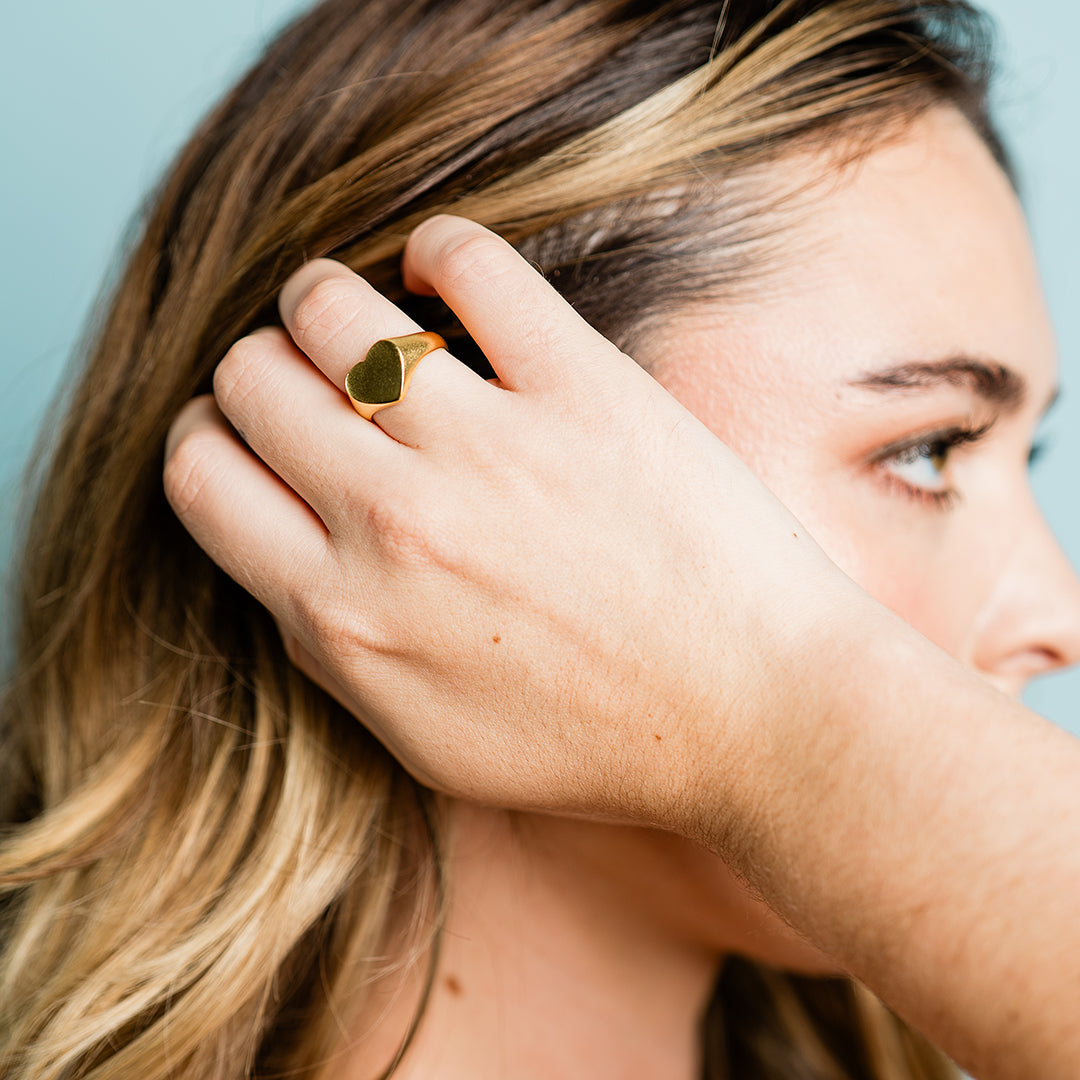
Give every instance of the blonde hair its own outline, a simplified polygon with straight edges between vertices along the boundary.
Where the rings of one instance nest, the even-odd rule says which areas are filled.
[[[960,107],[1001,159],[985,114],[983,28],[966,4],[860,0],[671,0],[327,0],[287,29],[194,136],[149,204],[139,238],[95,330],[42,479],[17,570],[16,662],[2,708],[0,1072],[13,1078],[236,1078],[316,1071],[338,1048],[342,1019],[387,972],[433,950],[444,884],[434,801],[350,716],[289,666],[272,620],[194,546],[165,504],[159,479],[165,431],[184,401],[209,389],[212,369],[235,338],[276,318],[275,297],[286,277],[306,259],[330,254],[352,265],[480,366],[484,362],[442,305],[404,294],[396,265],[409,227],[441,209],[468,215],[502,232],[539,264],[588,319],[629,349],[677,306],[750,288],[776,254],[777,222],[751,180],[772,161],[840,130],[868,144],[936,102]],[[842,980],[797,979],[742,960],[727,963],[704,1033],[710,1075],[902,1080],[954,1075],[946,1061],[861,988]]]

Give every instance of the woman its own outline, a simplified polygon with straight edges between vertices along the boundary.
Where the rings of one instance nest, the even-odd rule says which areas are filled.
[[[399,277],[400,252],[413,225],[446,208],[492,225],[546,272],[582,315],[651,370],[764,474],[836,560],[918,627],[1003,685],[1074,659],[1078,589],[1028,503],[1022,474],[1035,422],[1053,390],[1052,357],[1023,230],[985,114],[979,27],[965,7],[878,2],[647,5],[607,3],[324,4],[286,33],[195,138],[165,185],[120,287],[55,455],[25,550],[19,666],[6,706],[6,819],[17,822],[0,863],[10,891],[4,960],[5,1066],[12,1075],[233,1076],[323,1069],[355,1076],[613,1074],[949,1076],[947,1063],[858,986],[835,978],[835,965],[756,902],[716,859],[662,833],[545,816],[514,816],[440,798],[408,775],[353,718],[287,664],[275,621],[208,561],[169,514],[158,473],[167,430],[187,400],[215,386],[224,414],[286,482],[303,471],[304,450],[332,431],[350,451],[380,452],[338,390],[343,362],[410,317],[491,374],[458,323],[469,263],[439,260],[445,220],[420,233],[405,284],[453,302],[408,294]],[[346,577],[318,609],[298,605],[282,620],[292,655],[412,764],[411,745],[391,741],[379,708],[446,709],[471,658],[456,644],[436,667],[357,699],[314,652],[328,635],[363,636],[356,612],[387,613],[395,566],[466,559],[453,548],[416,550],[406,491],[405,506],[383,521],[387,572],[378,584]],[[522,703],[553,681],[578,701],[619,641],[623,657],[640,641],[604,619],[615,597],[638,594],[655,628],[672,578],[605,573],[597,533],[560,535],[591,583],[573,620],[588,626],[578,671],[513,659],[520,608],[503,589],[477,591],[470,623],[474,667],[511,664]],[[215,485],[195,465],[230,432],[206,397],[198,399],[175,432],[165,479],[169,497],[215,555],[198,508],[238,509],[317,586],[319,569],[297,528],[317,520],[238,445]],[[460,431],[464,407],[497,392],[437,353],[423,360],[409,402],[434,371],[454,386],[441,422],[408,432],[408,410],[386,410],[379,423],[405,445]],[[803,632],[821,598],[792,593],[781,569],[794,557],[827,574],[806,534],[773,509],[761,514],[779,570],[763,601]],[[473,421],[467,460],[492,486],[467,516],[510,499],[521,521],[536,521],[540,503],[518,505],[522,462],[503,457],[495,430]],[[658,428],[631,420],[585,369],[557,409],[607,434]],[[634,656],[641,683],[674,702],[707,659],[685,640],[672,653]],[[724,564],[701,558],[710,521],[686,520],[685,603],[714,604]],[[554,780],[522,744],[505,766],[535,778],[522,807],[599,812],[597,805],[544,802]],[[651,520],[584,476],[584,489],[608,523]],[[688,448],[712,437],[659,398],[647,399]],[[266,417],[295,420],[296,445],[275,459]],[[331,379],[325,380],[279,329],[231,342],[271,322],[284,283],[281,322]],[[749,634],[733,634],[726,678],[753,668]],[[336,264],[303,262],[332,254],[403,307],[384,306]],[[260,592],[258,561],[226,560],[233,577]],[[479,339],[505,385],[507,369],[490,334]],[[707,490],[718,476],[698,468],[677,484]],[[785,696],[765,707],[797,718],[803,704]],[[320,413],[288,411],[310,393],[323,394]],[[460,724],[478,708],[462,677]],[[365,486],[379,484],[379,470],[363,457]],[[526,530],[514,543],[548,542],[543,530]],[[630,693],[627,716],[651,711]],[[266,483],[282,498],[265,515]],[[947,511],[962,494],[973,513]]]

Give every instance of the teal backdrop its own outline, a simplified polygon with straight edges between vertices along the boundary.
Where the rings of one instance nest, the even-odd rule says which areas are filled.
[[[199,116],[286,19],[307,5],[296,0],[187,0],[183,3],[149,4],[142,0],[37,0],[8,6],[5,16],[5,62],[0,67],[2,174],[0,229],[4,253],[0,269],[0,566],[8,562],[20,475],[77,337],[139,203]],[[997,110],[1020,167],[1023,191],[1061,344],[1065,395],[1046,426],[1049,449],[1035,472],[1036,491],[1074,563],[1080,562],[1080,504],[1076,474],[1080,459],[1080,210],[1080,153],[1075,112],[1080,99],[1076,44],[1080,36],[1080,6],[1072,0],[993,0],[985,6],[999,23],[1001,47]],[[1033,707],[1080,734],[1080,673],[1068,673],[1038,682],[1026,697]]]

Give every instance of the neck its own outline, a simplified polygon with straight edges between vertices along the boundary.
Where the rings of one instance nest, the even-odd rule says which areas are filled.
[[[526,818],[462,805],[457,808],[451,864],[451,900],[435,979],[422,1023],[395,1076],[395,1080],[541,1080],[686,1078],[700,1077],[700,1022],[720,965],[715,951],[704,949],[676,923],[656,916],[664,892],[630,888],[622,869],[646,840],[633,830],[550,818]],[[404,1032],[417,1002],[416,986],[400,994],[358,1042],[346,1075],[352,1080],[374,1076],[371,1048]]]

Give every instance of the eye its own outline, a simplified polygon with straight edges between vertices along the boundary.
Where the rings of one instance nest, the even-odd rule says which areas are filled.
[[[924,434],[884,448],[876,457],[875,463],[889,481],[905,495],[937,507],[945,507],[951,504],[959,494],[955,489],[948,474],[949,461],[957,447],[972,444],[983,438],[993,425],[992,421],[978,427],[956,426]]]
[[[952,446],[940,440],[936,442],[925,442],[903,448],[880,462],[883,466],[898,479],[914,488],[928,492],[947,492],[949,487],[944,474]]]

